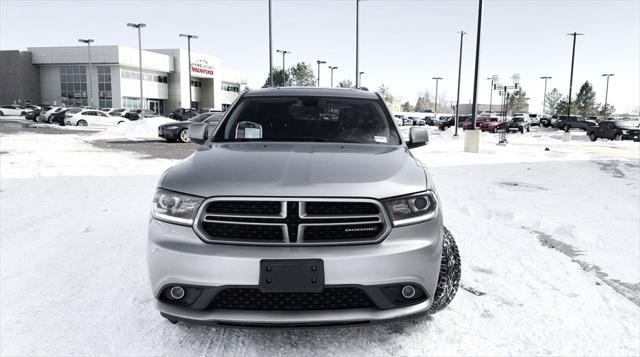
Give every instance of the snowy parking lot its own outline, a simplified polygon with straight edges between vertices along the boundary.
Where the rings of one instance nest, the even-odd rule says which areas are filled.
[[[432,127],[429,145],[414,150],[414,154],[431,169],[443,205],[445,222],[456,238],[462,259],[462,287],[449,307],[436,315],[366,327],[303,329],[225,329],[182,324],[172,325],[158,314],[147,278],[145,248],[150,203],[160,174],[197,146],[190,144],[167,144],[154,138],[158,122],[140,121],[126,127],[86,132],[75,128],[42,129],[47,124],[29,125],[19,120],[0,124],[0,354],[5,355],[377,355],[640,355],[640,142],[590,141],[583,131],[573,131],[573,141],[563,143],[561,131],[533,127],[530,133],[509,135],[509,145],[497,146],[497,134],[482,133],[480,154],[463,153],[464,132],[454,139],[453,128],[443,133]],[[171,155],[153,154],[157,151],[172,151]]]

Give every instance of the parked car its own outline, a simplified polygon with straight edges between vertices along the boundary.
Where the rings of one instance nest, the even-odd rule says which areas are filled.
[[[426,121],[422,118],[416,117],[409,117],[409,119],[413,121],[413,125],[422,126],[426,125]]]
[[[576,128],[581,129],[585,131],[591,126],[597,125],[596,121],[584,119],[583,117],[574,116],[570,116],[567,121],[567,116],[558,116],[558,119],[556,123],[556,127],[564,130],[568,130]]]
[[[547,115],[542,115],[539,120],[539,126],[547,128],[553,126],[552,117]]]
[[[538,114],[534,114],[530,113],[528,116],[528,119],[530,126],[540,126],[540,120],[542,117],[542,115]]]
[[[396,116],[393,117],[395,123],[396,123],[397,126],[403,126],[403,119],[400,118]]]
[[[455,125],[455,117],[446,117],[446,121],[443,117],[438,126],[438,127],[442,132],[450,127],[456,126]],[[465,117],[461,117],[463,116],[459,117],[459,120],[466,120]]]
[[[26,112],[25,119],[27,120],[31,120],[35,122],[40,114],[41,110],[42,109],[33,109],[33,110],[27,113]]]
[[[148,231],[147,263],[152,292],[161,315],[172,323],[180,322],[229,326],[316,326],[326,324],[372,323],[420,314],[432,314],[444,309],[454,298],[460,282],[460,258],[454,238],[443,224],[443,215],[431,174],[411,153],[409,149],[426,145],[429,131],[421,127],[410,127],[408,141],[403,141],[381,96],[376,93],[360,90],[340,93],[334,89],[290,87],[285,90],[267,88],[245,91],[234,103],[213,136],[208,137],[205,123],[190,124],[189,133],[192,142],[204,145],[162,175],[152,202]],[[331,120],[322,119],[326,112],[332,112]]]
[[[213,131],[221,119],[224,115],[224,113],[214,112],[206,112],[193,117],[187,121],[178,121],[161,125],[158,128],[158,136],[168,141],[179,141],[183,143],[186,143],[190,141],[188,131],[189,126],[194,123],[206,123],[210,124],[208,127],[210,133],[213,133]]]
[[[120,117],[109,116],[109,115],[101,111],[97,110],[93,110],[82,110],[76,113],[67,113],[64,122],[66,125],[89,126],[87,125],[96,126],[111,126],[120,124],[129,121],[128,119]]]
[[[481,115],[483,116],[478,116],[476,120],[476,128],[479,128],[482,123],[490,121],[491,118],[488,116]],[[471,120],[471,116],[470,116],[465,119],[465,120],[461,125],[464,131],[465,130],[470,130],[471,128],[472,121]]]
[[[158,114],[153,111],[149,110],[144,110],[136,109],[138,110],[134,110],[127,112],[124,116],[124,118],[134,121],[143,118],[148,118],[160,116]]]
[[[68,114],[75,114],[80,112],[84,110],[83,109],[78,107],[72,107],[70,108],[63,108],[62,110],[55,112],[51,115],[49,119],[49,123],[57,123],[63,126],[65,126],[65,120]]]
[[[526,129],[527,132],[531,131],[530,130],[530,126],[529,122],[524,118],[526,117],[519,116],[518,117],[514,117],[508,122],[507,126],[507,130],[510,132],[515,131],[515,132],[519,131],[522,135]]]
[[[34,111],[31,109],[25,108],[19,105],[2,105],[4,106],[0,106],[0,116],[24,116],[28,113]]]
[[[405,117],[402,118],[403,124],[404,125],[410,125],[408,126],[414,125],[413,120]]]
[[[43,122],[52,123],[51,119],[52,121],[53,114],[65,110],[65,107],[55,106],[53,106],[48,108],[50,109],[43,113],[43,112],[37,117],[37,121],[39,122]]]
[[[627,140],[640,141],[640,127],[638,123],[616,120],[605,120],[599,124],[588,128],[587,133],[591,141],[595,141],[599,138],[604,138],[612,140]]]
[[[505,128],[506,128],[509,122],[505,120],[500,120],[499,118],[495,117],[491,117],[489,120],[484,122],[479,125],[480,130],[484,132],[490,132],[494,133]]]
[[[189,119],[197,115],[198,113],[199,112],[195,109],[178,108],[169,114],[169,118],[180,121],[184,121]]]

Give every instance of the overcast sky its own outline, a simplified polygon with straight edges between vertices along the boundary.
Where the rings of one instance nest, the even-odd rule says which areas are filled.
[[[615,73],[610,82],[609,103],[615,105],[618,113],[632,110],[640,104],[640,1],[569,1],[557,0],[535,1],[495,0],[485,2],[481,50],[479,101],[488,104],[490,83],[484,78],[497,74],[507,83],[515,72],[520,74],[522,86],[530,99],[532,111],[540,110],[543,98],[542,74],[552,76],[548,89],[556,87],[564,94],[568,93],[571,49],[571,38],[565,34],[575,31],[584,33],[577,41],[574,81],[574,94],[585,80],[591,81],[597,94],[597,101],[604,102],[605,80],[600,74]],[[250,87],[261,87],[268,73],[268,43],[267,0],[209,1],[104,1],[46,1],[0,0],[0,50],[23,49],[32,46],[52,46],[77,45],[77,38],[94,38],[96,45],[119,45],[137,47],[136,33],[126,26],[126,22],[143,22],[148,25],[143,31],[143,48],[186,48],[185,39],[177,37],[182,32],[197,34],[200,38],[192,42],[192,50],[221,58],[224,65],[247,71]],[[460,29],[468,32],[463,49],[461,103],[469,103],[472,95],[477,9],[476,0],[446,1],[416,0],[412,1],[366,0],[360,3],[360,70],[366,72],[362,84],[374,90],[384,82],[396,97],[413,102],[424,90],[435,91],[434,76],[444,77],[439,87],[448,100],[455,100]],[[275,53],[276,48],[292,51],[287,57],[287,64],[301,61],[312,63],[315,72],[317,58],[339,67],[335,72],[334,81],[355,78],[355,0],[316,0],[300,1],[272,0],[274,64],[281,64],[281,55]],[[322,85],[329,85],[329,71],[326,66],[321,69]]]

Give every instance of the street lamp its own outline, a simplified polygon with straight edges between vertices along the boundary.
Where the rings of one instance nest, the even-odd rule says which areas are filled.
[[[331,74],[330,77],[331,79],[330,84],[331,82],[331,87],[333,87],[333,71],[339,67],[336,66],[331,66],[327,67],[331,70]]]
[[[459,109],[458,111],[459,105],[460,92],[461,72],[462,49],[463,43],[463,36],[468,33],[463,31],[459,31],[460,35],[460,39],[459,62],[459,69],[458,74],[457,93],[456,102],[455,123],[454,121],[455,129],[454,136],[457,136],[459,116]],[[437,120],[437,117],[434,118]]]
[[[570,82],[568,99],[567,122],[570,118],[571,111],[572,87],[573,79],[574,65],[575,53],[576,37],[583,34],[575,32],[566,35],[573,37],[572,56],[571,63]],[[570,134],[568,125],[565,124],[565,133],[563,136],[563,141],[569,141],[571,137]]]
[[[283,61],[283,65],[282,69],[283,73],[283,79],[282,86],[286,86],[286,79],[285,60],[285,55],[291,53],[291,51],[283,50],[276,50],[276,52],[281,53],[282,53]]]
[[[603,77],[606,77],[606,88],[605,95],[604,112],[606,116],[608,116],[607,112],[608,108],[607,109],[608,101],[608,95],[609,81],[609,77],[614,76],[614,74],[602,74]]]
[[[129,27],[135,28],[138,30],[139,64],[139,69],[140,91],[140,101],[141,109],[144,109],[143,82],[142,67],[142,63],[141,40],[141,29],[147,26],[143,23],[133,24],[135,23],[127,23],[128,28]]]
[[[438,86],[439,80],[441,80],[444,78],[440,77],[432,77],[432,79],[436,81],[435,101],[434,104],[434,114],[437,118],[437,110],[438,92]]]
[[[359,80],[360,85],[362,86],[362,75],[366,73],[364,71],[360,71],[358,74]]]
[[[271,0],[268,0],[268,14],[269,36],[269,83],[272,87],[273,85],[273,66],[272,45],[272,23]]]
[[[317,61],[318,70],[317,83],[318,88],[320,85],[320,65],[322,64],[326,64],[326,61],[318,60]]]
[[[544,87],[543,106],[543,113],[545,113],[546,105],[547,86],[547,81],[553,77],[549,76],[543,76],[539,78],[542,79],[544,79]]]
[[[355,63],[356,61],[355,68],[355,76],[356,74],[355,87],[356,89],[360,88],[360,82],[359,61],[359,4],[360,0],[356,0],[356,34],[355,32],[356,38],[356,44]]]
[[[517,74],[512,75],[513,84],[511,86],[495,83],[493,89],[494,90],[499,90],[499,95],[502,96],[502,101],[501,108],[503,111],[503,122],[507,121],[508,109],[508,104],[510,97],[512,93],[514,94],[518,92],[520,88],[519,83],[521,77]],[[498,144],[505,145],[507,144],[507,127],[505,122],[499,135],[499,140]]]
[[[490,97],[489,112],[492,113],[492,96],[494,88],[494,84],[498,82],[499,78],[497,75],[492,75],[494,76],[486,78],[487,80],[491,80],[490,93]]]
[[[91,52],[91,43],[95,41],[92,39],[78,39],[78,41],[82,43],[86,43],[88,46],[88,69],[89,87],[88,104],[93,110],[94,106],[93,98],[92,81],[92,72],[91,67],[92,69]]]
[[[189,84],[189,108],[190,110],[193,106],[192,95],[192,76],[191,74],[192,70],[191,65],[192,67],[191,61],[190,52],[190,42],[192,38],[194,39],[198,39],[198,35],[184,34],[179,34],[180,37],[184,37],[187,38],[188,46],[188,62]]]
[[[480,51],[481,38],[482,22],[483,0],[478,0],[478,7],[477,30],[475,62],[472,103],[472,108],[471,129],[465,136],[465,152],[479,152],[480,140],[480,133],[476,128],[477,104],[477,95],[479,71]]]

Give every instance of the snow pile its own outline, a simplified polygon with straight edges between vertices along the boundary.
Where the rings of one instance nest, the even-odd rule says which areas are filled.
[[[161,125],[178,121],[165,117],[152,117],[150,118],[145,118],[138,120],[125,122],[114,127],[111,127],[98,134],[92,136],[93,139],[105,140],[106,139],[130,139],[134,140],[139,139],[158,139],[158,127]]]
[[[496,134],[482,134],[481,154],[463,153],[464,132],[455,140],[449,131],[441,133],[431,130],[430,144],[412,152],[431,169],[438,190],[446,223],[458,242],[462,261],[462,287],[449,307],[436,315],[392,324],[363,327],[286,330],[225,329],[169,323],[157,313],[148,282],[145,258],[149,205],[160,173],[176,161],[139,159],[132,154],[97,149],[78,135],[10,134],[0,139],[0,321],[0,355],[240,355],[244,356],[373,355],[640,355],[640,143],[586,140],[584,133],[575,132],[573,142],[563,143],[556,132],[535,128],[528,134],[510,135],[508,146],[496,146]]]

